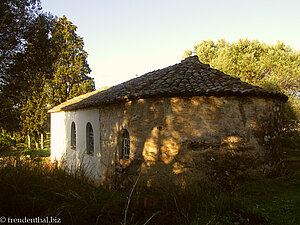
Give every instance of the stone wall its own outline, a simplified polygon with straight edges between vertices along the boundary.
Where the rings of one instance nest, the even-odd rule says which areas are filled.
[[[203,96],[199,97],[157,98],[142,99],[119,104],[104,106],[99,109],[100,127],[101,162],[104,164],[102,178],[117,177],[112,175],[119,174],[123,181],[125,177],[135,177],[141,168],[143,174],[147,174],[147,183],[155,182],[156,177],[160,174],[179,174],[186,175],[191,178],[203,176],[222,180],[233,177],[249,177],[271,172],[280,160],[281,154],[280,138],[281,132],[281,110],[282,104],[279,100],[268,98],[267,99],[250,97],[210,97]],[[119,160],[121,129],[128,129],[130,136],[130,160]]]

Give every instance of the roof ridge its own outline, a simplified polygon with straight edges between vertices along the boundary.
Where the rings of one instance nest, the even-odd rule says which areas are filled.
[[[164,68],[151,71],[143,75],[136,77],[104,90],[98,90],[76,97],[53,108],[48,112],[53,112],[73,110],[92,107],[96,107],[100,105],[143,98],[154,97],[194,96],[199,96],[203,95],[210,96],[225,96],[234,95],[259,96],[276,98],[280,98],[284,101],[287,101],[287,96],[279,93],[269,92],[260,87],[241,81],[240,78],[233,77],[218,70],[210,67],[210,65],[200,62],[198,56],[194,55],[181,60],[181,62]]]

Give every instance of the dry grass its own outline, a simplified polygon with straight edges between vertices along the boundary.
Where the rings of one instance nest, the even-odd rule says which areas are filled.
[[[227,190],[214,184],[203,181],[185,184],[185,188],[179,185],[175,185],[171,177],[166,177],[160,181],[159,188],[147,188],[136,185],[127,187],[121,190],[108,190],[101,187],[97,187],[79,171],[72,175],[65,170],[41,158],[15,157],[10,157],[0,160],[0,215],[7,217],[44,217],[49,216],[61,218],[63,224],[133,224],[262,224],[300,224],[300,163],[299,140],[299,133],[297,133],[285,140],[285,158],[286,169],[279,176],[241,183],[233,189]]]

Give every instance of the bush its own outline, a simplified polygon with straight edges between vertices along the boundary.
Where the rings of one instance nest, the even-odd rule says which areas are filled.
[[[80,171],[76,175],[72,175],[55,164],[43,161],[38,163],[24,156],[20,158],[16,157],[7,157],[0,160],[0,211],[3,216],[20,217],[54,217],[61,218],[63,224],[124,224],[125,209],[127,211],[127,224],[172,224],[282,224],[299,224],[300,220],[299,214],[300,198],[298,194],[300,186],[300,173],[291,174],[285,177],[258,180],[245,183],[233,190],[229,191],[204,180],[191,183],[184,182],[184,177],[176,176],[178,182],[174,182],[174,178],[167,176],[160,180],[155,187],[148,188],[144,186],[129,186],[124,189],[110,190],[95,186],[89,179],[81,175]],[[143,181],[138,179],[137,183]],[[299,166],[295,169],[300,170]]]
[[[16,141],[14,137],[9,133],[6,130],[2,129],[0,131],[0,151],[3,151],[10,148],[16,144]]]

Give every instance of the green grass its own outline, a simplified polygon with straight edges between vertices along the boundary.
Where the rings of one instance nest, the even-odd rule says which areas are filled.
[[[41,149],[37,150],[21,149],[11,150],[11,149],[0,152],[0,157],[17,156],[22,156],[20,155],[28,156],[29,154],[30,158],[45,157],[49,157],[50,155],[50,149],[48,148],[46,148],[42,150]]]
[[[33,217],[39,216],[42,217],[49,216],[63,218],[63,224],[88,224],[91,220],[93,225],[99,216],[105,216],[105,221],[108,224],[121,219],[121,216],[115,217],[119,212],[118,203],[122,198],[119,193],[112,192],[104,189],[95,187],[85,178],[78,175],[76,176],[70,175],[65,171],[57,167],[46,164],[37,164],[32,161],[17,161],[15,164],[7,165],[0,170],[0,214],[4,216]]]
[[[185,189],[170,182],[166,179],[162,180],[160,188],[147,189],[138,186],[134,189],[128,209],[127,218],[127,224],[143,224],[150,218],[149,224],[237,224],[278,224],[296,225],[300,224],[300,158],[298,133],[285,140],[285,168],[279,176],[244,182],[239,184],[235,189],[227,190],[214,184],[203,182],[188,184]],[[132,187],[128,187],[121,190],[109,190],[96,186],[79,172],[72,176],[66,171],[44,161],[37,163],[36,158],[42,159],[49,154],[49,150],[25,150],[15,154],[31,155],[31,160],[15,160],[19,157],[0,160],[0,216],[25,217],[44,217],[49,216],[61,218],[63,224],[122,224],[124,220],[124,214],[128,201],[128,197]]]
[[[18,157],[22,155],[25,156],[30,156],[30,158],[45,157],[49,157],[50,155],[50,135],[48,132],[46,136],[47,138],[45,139],[44,146],[45,146],[43,150],[41,149],[36,149],[32,147],[33,148],[29,149],[28,148],[27,144],[23,143],[17,143],[12,146],[7,146],[2,148],[0,152],[0,157],[5,157],[14,156]]]

